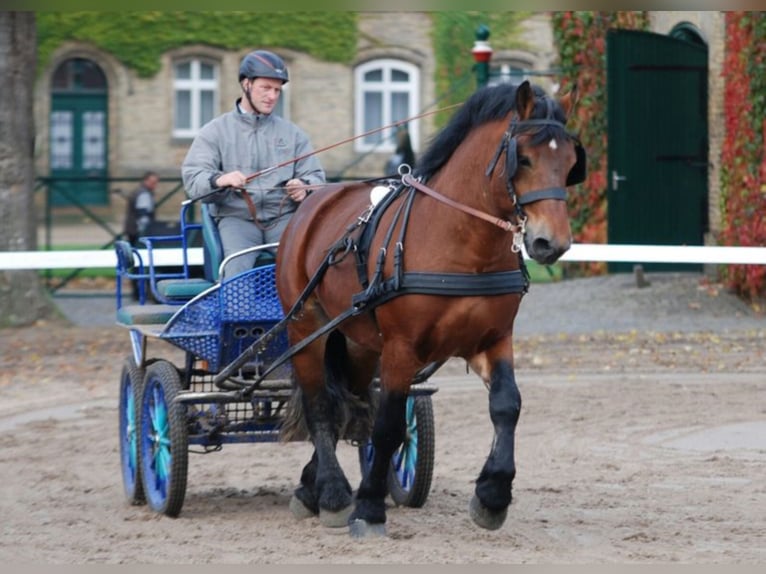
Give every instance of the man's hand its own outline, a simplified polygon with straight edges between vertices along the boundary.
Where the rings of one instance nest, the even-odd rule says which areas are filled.
[[[241,171],[233,171],[220,175],[215,182],[216,186],[222,188],[227,187],[240,188],[244,188],[247,182],[247,178]]]
[[[302,202],[307,197],[310,192],[310,186],[299,179],[295,178],[287,181],[285,185],[287,195],[296,202]]]

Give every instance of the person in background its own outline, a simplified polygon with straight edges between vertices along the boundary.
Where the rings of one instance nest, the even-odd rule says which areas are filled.
[[[159,182],[159,175],[153,171],[147,171],[143,176],[140,184],[127,198],[126,212],[123,233],[133,247],[144,247],[138,242],[139,237],[147,235],[150,226],[155,220],[155,210],[156,206],[155,195],[155,190]],[[139,289],[137,280],[132,280],[132,296],[134,300],[139,300]]]
[[[280,97],[283,85],[288,82],[288,70],[280,56],[265,50],[256,50],[246,55],[240,62],[239,79],[242,95],[235,103],[233,109],[213,119],[203,127],[195,138],[182,164],[182,179],[188,197],[210,203],[210,211],[217,224],[225,257],[252,246],[278,242],[292,214],[312,190],[312,185],[324,183],[325,175],[306,133],[295,124],[272,113]],[[224,270],[226,279],[253,267],[257,254],[251,253],[231,259]],[[248,177],[264,170],[269,170],[256,178]]]
[[[398,167],[402,164],[407,164],[414,169],[416,158],[411,143],[410,135],[406,126],[401,126],[396,133],[396,139],[397,145],[394,153],[385,164],[384,169],[384,175],[389,176],[398,174]]]

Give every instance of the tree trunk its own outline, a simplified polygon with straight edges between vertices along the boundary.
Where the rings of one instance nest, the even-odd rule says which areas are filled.
[[[36,32],[34,12],[16,12],[0,11],[0,113],[0,251],[24,251],[36,249],[36,222],[33,193],[34,177],[34,128],[33,105],[36,62]],[[0,271],[0,327],[28,325],[50,314],[53,305],[40,283],[37,271]]]

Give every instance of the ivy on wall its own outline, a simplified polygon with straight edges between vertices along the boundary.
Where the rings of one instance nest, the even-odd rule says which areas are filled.
[[[721,200],[722,228],[719,239],[719,244],[737,246],[766,246],[766,154],[763,149],[766,135],[766,15],[761,12],[727,12],[725,16],[726,27],[725,56],[723,69],[724,83],[724,122],[725,132],[721,158]],[[724,276],[727,284],[741,295],[752,298],[766,296],[766,267],[754,265],[729,265]]]
[[[54,50],[66,41],[76,40],[90,43],[111,54],[142,77],[150,77],[159,71],[162,53],[194,42],[230,50],[256,46],[276,46],[306,52],[317,58],[329,61],[350,64],[356,54],[358,31],[358,13],[346,11],[308,12],[176,12],[156,11],[134,12],[41,12],[37,14],[38,52],[38,71],[44,68]],[[432,40],[436,57],[436,93],[442,95],[437,108],[464,101],[477,87],[471,52],[477,27],[486,23],[492,31],[492,42],[495,49],[528,48],[519,38],[519,23],[529,16],[529,12],[472,12],[439,11],[431,13],[434,21]],[[446,112],[437,116],[436,125],[445,124],[452,112]]]
[[[579,98],[572,127],[579,135],[588,155],[588,177],[585,182],[571,189],[569,202],[572,230],[575,241],[585,243],[605,243],[607,231],[607,105],[606,72],[606,32],[611,28],[647,30],[649,21],[646,12],[630,11],[605,12],[591,11],[563,11],[552,13],[554,40],[559,53],[559,61],[562,72],[560,80],[560,91],[565,92],[573,82],[577,82]],[[597,262],[572,266],[572,270],[588,273],[603,273],[606,269],[606,264]]]
[[[169,50],[185,45],[197,43],[233,50],[249,47],[281,47],[309,53],[316,58],[334,62],[350,63],[356,53],[357,31],[357,15],[353,12],[341,11],[311,12],[181,12],[148,11],[140,12],[37,12],[38,56],[38,70],[45,66],[54,50],[65,41],[76,40],[90,43],[112,54],[142,77],[149,77],[160,71],[161,55]]]
[[[520,23],[530,16],[530,12],[490,12],[474,11],[470,12],[441,11],[433,13],[432,41],[434,48],[436,63],[435,83],[436,91],[441,97],[438,108],[465,101],[476,89],[476,75],[474,69],[474,60],[471,52],[475,39],[475,33],[480,24],[489,26],[491,34],[489,41],[494,51],[506,49],[529,49],[520,38]],[[436,125],[444,125],[455,110],[437,114]]]

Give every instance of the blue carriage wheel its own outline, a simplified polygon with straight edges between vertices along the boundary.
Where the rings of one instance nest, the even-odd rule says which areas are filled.
[[[140,409],[140,458],[142,482],[148,504],[154,511],[173,517],[179,514],[183,505],[186,488],[188,469],[188,434],[186,408],[183,404],[174,403],[174,399],[182,388],[179,374],[175,367],[166,361],[160,360],[147,367],[142,389]]]
[[[434,463],[435,435],[431,395],[408,396],[406,412],[406,435],[403,443],[392,457],[387,478],[390,496],[396,505],[415,508],[422,507],[428,497],[432,480]],[[369,441],[359,447],[359,455],[360,469],[363,476],[367,474],[371,466],[374,454],[373,444]]]
[[[406,418],[406,435],[402,445],[392,457],[388,478],[389,491],[392,499],[397,505],[417,508],[423,506],[430,490],[433,472],[434,460],[435,438],[432,402],[430,395],[409,396],[407,401]]]
[[[143,505],[146,501],[141,480],[140,461],[138,454],[139,433],[138,426],[139,417],[138,412],[138,406],[140,399],[143,373],[136,365],[134,359],[130,357],[124,361],[120,378],[119,399],[119,428],[120,456],[124,494],[129,504],[136,505]]]

